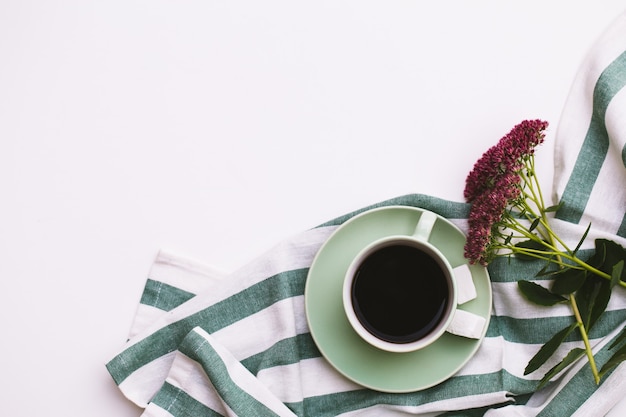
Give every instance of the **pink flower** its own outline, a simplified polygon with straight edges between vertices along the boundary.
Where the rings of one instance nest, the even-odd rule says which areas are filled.
[[[471,202],[478,196],[487,190],[493,188],[499,177],[511,172],[518,172],[523,165],[524,158],[534,153],[534,147],[543,142],[545,134],[543,132],[547,127],[549,123],[538,120],[526,120],[516,126],[494,146],[487,151],[476,163],[466,180],[466,187],[464,193],[467,202]]]
[[[472,263],[487,265],[495,255],[494,246],[498,244],[500,236],[499,229],[502,225],[503,218],[507,212],[507,207],[514,205],[520,197],[522,190],[520,174],[529,156],[534,154],[534,149],[538,144],[542,143],[545,136],[543,132],[548,125],[548,123],[537,120],[523,122],[513,128],[511,132],[501,139],[497,145],[489,149],[477,162],[467,178],[464,195],[467,201],[472,204],[468,220],[469,230],[465,247],[465,256]]]

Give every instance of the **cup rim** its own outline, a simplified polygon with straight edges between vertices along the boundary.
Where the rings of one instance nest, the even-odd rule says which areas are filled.
[[[424,348],[439,339],[450,325],[457,307],[457,288],[452,267],[444,255],[434,245],[410,235],[394,235],[377,239],[360,250],[351,262],[344,276],[343,289],[342,295],[344,311],[351,326],[360,337],[372,346],[389,352],[402,353],[415,351]],[[365,257],[376,250],[392,245],[396,242],[400,243],[405,242],[429,253],[439,264],[444,271],[448,284],[450,295],[445,318],[441,320],[435,329],[423,337],[415,341],[403,343],[390,342],[377,337],[363,326],[357,316],[352,306],[352,284],[354,277],[354,273]]]

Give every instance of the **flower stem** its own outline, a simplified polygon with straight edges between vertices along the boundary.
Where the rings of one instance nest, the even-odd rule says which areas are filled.
[[[550,249],[557,250],[559,257],[563,257],[576,264],[591,273],[605,279],[611,280],[611,275],[600,270],[588,264],[576,256],[549,226],[547,217],[546,217],[545,213],[542,213],[541,225],[547,230],[550,237],[549,240],[552,244],[548,246]],[[557,240],[560,245],[565,249],[565,252],[559,251],[554,247],[554,240]],[[620,280],[619,285],[626,288],[626,282]]]
[[[599,385],[600,378],[593,354],[591,348],[588,336],[579,311],[574,295],[570,293],[569,300],[576,319],[577,323],[585,348],[586,353],[595,382]]]
[[[537,258],[551,260],[546,256],[553,255],[558,257],[558,262],[551,261],[562,267],[572,267],[568,264],[563,262],[561,258],[564,258],[590,272],[605,279],[612,280],[610,275],[588,264],[576,256],[575,254],[567,245],[551,228],[547,217],[545,205],[539,181],[534,171],[534,158],[532,154],[526,162],[527,174],[521,169],[519,173],[530,193],[524,192],[523,207],[519,207],[537,218],[538,215],[528,203],[528,200],[532,201],[538,210],[540,219],[540,226],[538,232],[544,240],[542,240],[532,233],[516,219],[510,216],[508,227],[541,244],[550,251],[534,251],[530,249],[517,250]],[[626,282],[620,280],[619,285],[626,288]],[[557,248],[556,243],[560,245],[564,251]],[[547,257],[538,256],[541,253]]]
[[[585,348],[586,355],[588,359],[591,371],[593,375],[595,383],[599,385],[600,378],[591,347],[589,341],[588,335],[577,304],[574,294],[569,294],[569,301],[577,323],[578,328],[582,338]],[[541,209],[542,221],[549,233],[549,241],[551,246],[555,246],[555,242],[554,242],[556,234],[552,231],[548,225],[548,220],[544,209],[542,206]],[[567,255],[556,254],[556,258],[562,265],[562,256],[564,255],[568,259],[579,264],[589,270],[594,268],[580,260],[575,256],[569,255],[570,251],[569,250]],[[561,244],[562,244],[561,240],[557,238]]]

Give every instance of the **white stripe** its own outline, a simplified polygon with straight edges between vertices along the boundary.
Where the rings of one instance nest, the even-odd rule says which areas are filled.
[[[622,88],[614,97],[607,108],[606,121],[607,132],[611,140],[612,152],[620,157],[622,150],[626,145],[626,119],[624,116],[624,110],[626,107],[626,88]]]
[[[626,140],[626,130],[615,131],[626,128],[626,118],[622,117],[626,105],[626,89],[622,89],[614,98],[607,111],[607,122],[611,129],[611,141],[609,151],[596,180],[596,185],[592,190],[590,197],[580,222],[582,224],[592,223],[592,227],[615,234],[620,228],[626,207],[626,190],[622,184],[626,184],[626,171],[622,157],[622,149]],[[616,187],[607,187],[603,184],[616,184]]]
[[[161,387],[167,376],[175,356],[175,352],[171,352],[156,359],[145,366],[140,368],[135,371],[117,386],[125,396],[140,407],[145,408],[147,404]]]
[[[397,416],[418,415],[421,417],[437,416],[448,411],[460,410],[464,410],[502,403],[511,400],[507,396],[505,392],[495,392],[486,394],[474,395],[430,402],[416,406],[387,405],[383,404],[339,414],[338,417],[351,417],[355,416],[362,417],[378,417],[383,415],[386,417]]]
[[[616,403],[624,398],[624,393],[626,390],[626,363],[623,363],[614,370],[614,371],[590,397],[585,402],[577,411],[573,416],[579,417],[592,416],[596,415],[598,416],[605,415],[610,409],[614,407]],[[594,353],[605,347],[612,339],[618,335],[626,324],[626,322],[624,322],[593,348]],[[594,410],[603,410],[602,414],[593,414]]]
[[[539,306],[527,300],[519,290],[517,282],[507,282],[505,283],[492,283],[493,299],[493,314],[497,316],[504,316],[519,319],[530,319],[567,316],[572,315],[569,305],[561,304],[549,307]],[[547,286],[550,282],[542,280],[532,281],[543,286]]]
[[[551,227],[560,238],[568,244],[571,250],[573,250],[584,234],[588,226],[588,223],[581,223],[579,226],[559,219],[551,218],[550,223]],[[626,247],[626,238],[621,237],[609,232],[604,231],[601,229],[592,227],[587,236],[585,241],[581,247],[581,249],[594,249],[594,241],[597,239],[605,239],[612,240],[621,245]]]
[[[542,345],[540,344],[526,344],[506,341],[501,337],[495,337],[491,338],[485,338],[477,352],[472,358],[456,375],[459,376],[478,375],[499,372],[504,369],[511,375],[524,379],[533,380],[540,380],[546,372],[555,365],[574,347],[583,347],[582,342],[564,342],[557,350],[551,359],[550,359],[540,368],[534,372],[528,375],[524,375],[524,370],[529,361],[538,351]],[[592,340],[591,344],[598,341]]]
[[[230,350],[232,355],[240,360],[244,359],[266,350],[281,340],[287,339],[303,333],[308,333],[308,328],[304,312],[304,296],[296,296],[278,302],[269,307],[247,317],[213,333],[213,337]],[[245,340],[254,342],[250,343],[242,343],[242,335],[245,335]]]
[[[618,402],[624,398],[624,392],[626,392],[626,364],[621,364],[602,384],[578,409],[571,417],[582,417],[605,416]]]
[[[305,359],[297,363],[264,369],[258,373],[257,378],[284,403],[299,402],[306,398],[363,389],[363,387],[347,379],[338,372],[323,358]]]
[[[501,337],[495,337],[493,338],[484,338],[479,348],[473,357],[468,361],[466,365],[457,372],[456,376],[461,376],[487,374],[498,372],[502,369],[504,353],[505,343]]]
[[[554,201],[559,201],[574,167],[578,153],[586,136],[591,118],[593,90],[600,75],[626,48],[624,41],[626,37],[626,14],[622,14],[602,35],[586,58],[573,83],[557,130],[555,152],[555,177],[554,188],[557,195]]]

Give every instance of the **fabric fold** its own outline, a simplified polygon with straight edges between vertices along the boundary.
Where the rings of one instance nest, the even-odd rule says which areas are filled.
[[[280,401],[227,350],[210,335],[197,326],[181,341],[177,353],[163,387],[158,391],[151,402],[174,416],[183,413],[187,415],[209,415],[213,413],[230,416],[268,416],[295,417],[296,415]]]

